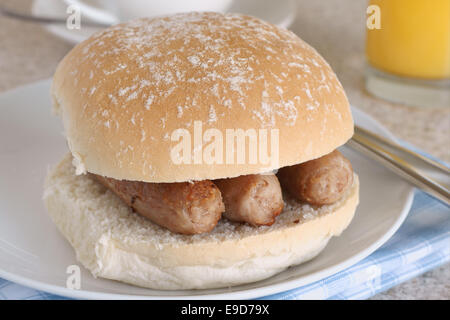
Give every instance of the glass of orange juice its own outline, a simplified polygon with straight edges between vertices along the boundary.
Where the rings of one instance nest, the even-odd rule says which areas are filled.
[[[370,0],[367,12],[372,21],[378,19],[377,23],[372,23],[372,27],[367,29],[366,48],[366,54],[368,65],[366,76],[366,87],[369,92],[384,99],[413,106],[430,107],[450,107],[450,0]]]

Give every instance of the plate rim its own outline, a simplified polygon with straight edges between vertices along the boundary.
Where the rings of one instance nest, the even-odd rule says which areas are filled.
[[[65,297],[81,299],[137,299],[154,300],[169,299],[178,300],[193,299],[197,300],[210,299],[250,299],[261,298],[307,285],[335,274],[357,263],[371,254],[389,240],[402,224],[406,218],[411,207],[414,197],[414,187],[405,184],[405,189],[403,190],[405,201],[402,206],[401,211],[394,223],[391,226],[380,238],[369,246],[364,250],[341,262],[309,275],[303,276],[298,279],[284,280],[280,282],[255,288],[245,289],[237,291],[194,295],[190,294],[181,296],[163,295],[149,295],[110,293],[98,291],[82,290],[75,290],[37,280],[30,279],[24,276],[20,276],[0,269],[0,277],[18,284],[41,291]],[[353,113],[365,118],[376,126],[387,136],[398,143],[398,139],[386,128],[375,119],[358,108],[351,106]],[[49,85],[51,78],[49,78],[11,89],[1,93],[0,96],[14,94],[18,91],[40,85]],[[264,291],[263,295],[260,291]]]
[[[77,290],[67,288],[55,285],[51,285],[41,281],[33,280],[6,272],[0,269],[0,277],[9,281],[38,290],[64,297],[80,299],[103,299],[108,300],[112,299],[135,300],[163,300],[167,299],[174,300],[205,300],[210,299],[215,300],[226,299],[254,299],[261,298],[290,290],[313,283],[342,271],[364,259],[375,251],[390,239],[402,224],[406,217],[412,204],[414,196],[414,190],[405,191],[408,195],[399,217],[389,230],[377,242],[373,243],[370,247],[349,259],[338,264],[327,268],[319,272],[309,276],[300,279],[286,280],[282,282],[262,287],[247,289],[226,293],[221,293],[194,295],[177,296],[151,295],[146,296],[140,295],[113,293],[107,293],[99,291]],[[262,289],[267,290],[266,294],[262,295],[256,293]],[[303,281],[307,281],[309,283],[299,284]]]

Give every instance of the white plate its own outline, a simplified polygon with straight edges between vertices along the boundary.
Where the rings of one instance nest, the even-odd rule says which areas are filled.
[[[234,299],[259,297],[302,286],[327,277],[356,263],[371,253],[389,239],[405,219],[413,198],[412,187],[379,165],[344,147],[343,151],[350,160],[361,181],[360,203],[353,221],[340,237],[332,238],[325,250],[314,260],[286,271],[266,280],[250,284],[228,288],[211,290],[163,291],[140,288],[110,280],[96,279],[82,267],[81,290],[70,290],[65,287],[67,277],[66,270],[69,265],[78,264],[73,250],[68,243],[59,233],[49,218],[42,202],[43,181],[49,166],[56,164],[67,151],[59,119],[51,115],[49,94],[50,80],[46,80],[7,92],[0,96],[0,277],[34,288],[69,297],[102,299],[107,298],[209,298]],[[353,108],[356,124],[392,138],[386,130],[362,112]]]
[[[296,14],[296,0],[279,0],[275,1],[271,0],[235,0],[232,5],[227,11],[230,12],[236,12],[246,14],[257,17],[276,25],[286,28],[294,21]],[[74,44],[81,42],[100,29],[84,26],[81,21],[81,30],[68,30],[64,24],[53,24],[45,25],[45,28],[50,32]],[[62,1],[34,0],[32,7],[32,14],[38,16],[63,17],[67,17],[66,11],[67,5]]]

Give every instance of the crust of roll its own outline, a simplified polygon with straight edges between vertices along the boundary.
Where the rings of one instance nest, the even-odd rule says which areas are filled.
[[[149,19],[140,19],[113,26],[97,33],[71,50],[58,66],[53,79],[52,92],[55,110],[61,115],[69,147],[74,157],[78,173],[89,172],[117,179],[151,182],[183,182],[191,180],[215,179],[262,173],[314,159],[329,153],[346,142],[353,135],[353,122],[347,98],[337,77],[325,60],[314,49],[291,32],[253,17],[231,13],[196,12]],[[180,142],[179,137],[171,135],[178,129],[187,130],[191,138],[191,152],[194,146],[195,133],[196,123],[200,124],[203,134],[209,129],[219,130],[225,140],[226,129],[256,130],[267,129],[268,141],[272,136],[271,129],[278,130],[278,159],[270,162],[258,158],[255,164],[251,162],[227,164],[223,156],[212,164],[174,161],[171,151]],[[245,148],[247,156],[250,148],[248,143]]]

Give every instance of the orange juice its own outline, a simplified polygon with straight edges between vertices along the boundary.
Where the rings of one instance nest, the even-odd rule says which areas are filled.
[[[381,29],[367,30],[366,54],[369,64],[379,70],[395,75],[413,78],[428,79],[450,79],[450,0],[371,0],[369,5],[379,5],[380,12]]]

